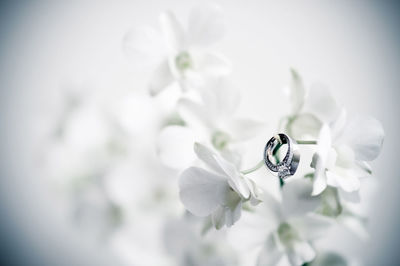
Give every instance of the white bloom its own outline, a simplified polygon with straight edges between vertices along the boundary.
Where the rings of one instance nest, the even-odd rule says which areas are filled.
[[[383,143],[384,135],[384,131],[380,123],[376,119],[369,117],[357,117],[351,120],[346,121],[346,115],[343,110],[342,113],[330,129],[328,125],[324,125],[321,130],[319,135],[317,151],[313,158],[313,166],[315,167],[313,196],[321,193],[328,185],[339,188],[347,192],[357,191],[360,186],[359,178],[368,175],[370,171],[366,163],[375,159],[379,154]]]
[[[210,231],[204,235],[202,231],[203,223],[198,217],[194,217],[186,211],[184,217],[167,221],[164,227],[162,240],[166,250],[174,258],[175,264],[184,266],[189,265],[211,265],[209,266],[237,265],[237,256],[230,245],[226,240],[225,235],[226,231]]]
[[[199,86],[210,76],[216,76],[225,75],[230,72],[230,65],[227,60],[218,54],[208,51],[208,47],[218,41],[223,35],[225,31],[225,25],[220,8],[214,5],[208,5],[193,9],[190,14],[187,28],[186,30],[171,12],[165,12],[160,15],[160,24],[162,33],[162,37],[155,31],[151,29],[133,29],[125,36],[124,43],[124,48],[128,55],[142,67],[144,62],[146,62],[155,69],[149,84],[150,94],[155,95],[174,82],[178,82],[182,89]]]
[[[180,198],[186,209],[195,215],[205,217],[211,215],[213,225],[218,229],[226,225],[230,228],[241,216],[242,203],[249,200],[254,205],[258,203],[258,192],[254,182],[250,180],[241,174],[234,164],[232,164],[203,145],[195,143],[195,152],[199,158],[204,162],[211,171],[196,167],[191,167],[185,170],[181,175],[179,179]]]
[[[332,187],[327,187],[320,195],[311,197],[312,199],[305,197],[303,205],[307,203],[314,207],[308,209],[320,214],[332,218],[340,225],[346,227],[362,239],[366,239],[368,236],[366,229],[366,221],[365,216],[358,211],[357,210],[360,206],[358,193],[355,192],[351,193],[347,193],[340,189]],[[303,188],[299,191],[304,191],[309,197],[313,187],[313,185],[310,179],[305,180],[307,181],[303,181]],[[357,201],[358,203],[352,207],[348,203]],[[286,198],[295,193],[291,192],[290,192],[289,196],[287,192],[284,196]],[[293,207],[298,208],[301,201],[297,199],[298,203]],[[319,205],[315,208],[316,203]],[[288,211],[293,212],[293,209]],[[293,196],[298,198],[298,196]]]
[[[287,119],[285,127],[286,132],[295,139],[301,139],[310,137],[313,138],[317,137],[322,124],[326,123],[329,124],[336,120],[340,112],[340,108],[327,87],[321,84],[314,84],[306,91],[302,78],[293,68],[291,71],[291,85],[286,89],[289,95],[291,106],[291,111]]]
[[[177,125],[166,126],[161,132],[158,141],[158,153],[163,163],[168,166],[177,169],[183,169],[192,163],[196,158],[192,148],[194,141],[200,142],[211,145],[221,153],[225,159],[237,163],[240,161],[240,157],[237,153],[234,146],[255,136],[265,127],[265,124],[251,119],[239,118],[235,116],[235,112],[239,106],[240,98],[238,91],[233,88],[226,79],[215,79],[208,82],[207,87],[203,88],[200,93],[201,98],[199,100],[186,98],[181,99],[178,103],[178,113],[185,123],[185,126]]]
[[[322,237],[327,234],[327,231],[333,223],[332,219],[313,213],[320,203],[319,197],[312,197],[311,192],[312,188],[310,180],[306,179],[296,179],[287,182],[282,189],[282,200],[279,201],[264,192],[262,202],[254,213],[246,213],[242,220],[238,223],[238,227],[230,229],[241,242],[235,244],[239,248],[243,249],[247,246],[253,249],[257,246],[261,246],[260,252],[257,261],[257,265],[263,266],[274,265],[301,265],[314,259],[316,253],[312,245],[312,241]],[[242,244],[246,239],[251,237],[248,243]]]

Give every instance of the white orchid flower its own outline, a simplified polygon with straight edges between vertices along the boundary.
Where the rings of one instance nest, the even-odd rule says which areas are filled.
[[[227,80],[220,78],[208,82],[207,87],[203,88],[200,93],[200,99],[195,99],[183,98],[178,103],[178,113],[186,125],[173,125],[165,127],[160,133],[158,140],[158,153],[162,162],[169,167],[176,169],[184,169],[194,162],[196,158],[192,148],[195,141],[211,145],[222,154],[224,158],[239,164],[240,158],[235,149],[238,145],[260,133],[265,127],[265,123],[250,119],[236,117],[235,113],[239,105],[240,100],[240,96],[237,90],[235,90]]]
[[[325,123],[329,124],[336,120],[340,113],[340,108],[339,106],[327,87],[321,84],[314,84],[310,86],[309,90],[306,90],[301,76],[293,69],[291,69],[291,83],[286,90],[289,96],[291,107],[291,111],[288,117],[286,117],[285,131],[291,136],[296,139],[301,139],[310,137],[313,138],[317,137],[321,126]]]
[[[192,9],[189,16],[188,25],[186,29],[180,23],[172,12],[165,12],[160,15],[161,36],[155,30],[147,28],[135,29],[126,34],[123,44],[125,52],[142,67],[144,63],[155,69],[150,79],[149,88],[151,94],[156,95],[164,89],[175,82],[179,84],[183,90],[200,85],[209,77],[216,76],[225,75],[230,72],[230,63],[222,56],[214,52],[209,51],[209,46],[215,43],[223,37],[225,30],[225,23],[223,18],[221,9],[217,6],[213,5],[207,5]]]
[[[237,258],[238,254],[234,252],[230,244],[226,240],[226,236],[224,231],[209,231],[206,235],[198,232],[202,231],[203,223],[199,218],[194,216],[187,212],[185,214],[182,218],[167,220],[163,229],[162,240],[166,250],[174,259],[175,265],[179,265],[183,266],[190,265],[196,265],[225,266],[237,265]]]
[[[230,228],[240,217],[243,202],[249,201],[254,205],[259,204],[258,196],[259,192],[254,182],[242,175],[235,165],[226,160],[202,144],[196,143],[194,148],[195,152],[199,159],[205,163],[209,170],[205,170],[198,167],[191,167],[185,170],[180,176],[179,180],[180,198],[186,209],[196,216],[205,217],[211,215],[212,221],[215,228],[219,229],[226,225]]]
[[[304,210],[308,210],[335,220],[337,224],[346,228],[362,239],[368,239],[368,234],[366,228],[366,222],[365,215],[358,211],[359,207],[359,194],[355,192],[351,193],[347,193],[340,189],[332,187],[327,187],[322,193],[317,196],[310,196],[314,186],[311,178],[304,178],[287,184],[283,188],[283,202],[287,201],[292,202],[291,207],[286,206],[285,209],[288,215],[304,212]],[[352,203],[352,207],[349,203]]]
[[[257,212],[246,212],[243,218],[238,224],[236,228],[229,229],[232,235],[232,240],[237,248],[244,249],[249,248],[253,250],[257,247],[260,247],[258,258],[256,264],[261,266],[278,265],[301,265],[304,263],[312,261],[316,256],[316,252],[313,247],[313,241],[326,235],[333,222],[331,218],[320,215],[312,212],[320,205],[320,198],[311,196],[312,185],[310,180],[302,178],[288,181],[282,188],[282,199],[278,200],[274,198],[266,193],[262,194],[262,202],[257,209]]]
[[[370,172],[367,162],[374,160],[379,154],[382,147],[384,136],[384,131],[380,122],[373,118],[369,117],[357,117],[351,120],[346,121],[346,114],[343,110],[341,114],[331,129],[328,125],[324,125],[320,132],[318,140],[317,151],[314,155],[312,164],[315,169],[313,195],[319,195],[328,185],[339,188],[349,193],[359,190],[360,186],[360,177],[367,176]]]

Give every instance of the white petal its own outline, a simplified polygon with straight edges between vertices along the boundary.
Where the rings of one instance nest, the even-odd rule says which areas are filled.
[[[331,128],[331,132],[332,138],[333,140],[337,140],[343,132],[344,129],[346,125],[347,119],[347,113],[345,108],[342,108],[339,115],[338,116],[335,121],[334,121],[330,124]]]
[[[305,94],[305,90],[303,82],[301,77],[296,70],[292,69],[291,70],[291,82],[289,88],[289,97],[291,105],[292,113],[292,114],[296,115],[295,114],[299,113],[304,103]]]
[[[209,79],[208,82],[202,91],[202,99],[206,106],[212,110],[214,115],[219,116],[226,116],[231,117],[233,113],[237,110],[241,99],[239,90],[233,86],[229,79],[222,77]]]
[[[205,127],[211,128],[214,124],[212,121],[213,117],[211,113],[212,110],[205,108],[202,103],[196,102],[190,99],[182,99],[178,101],[178,110],[179,114],[183,119],[186,122],[192,127],[193,127],[197,130],[204,130]]]
[[[325,189],[327,185],[327,178],[325,173],[330,152],[331,148],[331,140],[330,131],[329,127],[325,124],[321,129],[318,139],[317,150],[316,154],[314,154],[313,158],[313,162],[315,162],[314,182],[312,195],[317,195],[321,193]]]
[[[255,137],[263,131],[266,127],[266,123],[264,122],[254,120],[250,119],[232,119],[227,125],[227,132],[231,132],[234,141],[241,141],[253,138]]]
[[[313,183],[308,179],[302,178],[286,182],[282,189],[282,200],[283,210],[287,217],[292,216],[304,215],[306,213],[314,211],[320,203],[320,198],[311,196],[313,188]]]
[[[326,171],[326,176],[327,174],[328,179],[332,179],[336,182],[338,187],[342,188],[344,191],[348,192],[352,192],[360,189],[360,182],[358,177],[354,175],[347,173],[346,174],[346,170],[341,169],[337,166],[334,170],[330,171]]]
[[[355,163],[355,155],[354,151],[348,146],[343,144],[342,145],[335,147],[336,155],[336,160],[335,164],[339,166],[344,168],[348,168],[352,167]]]
[[[362,220],[354,216],[346,215],[344,216],[340,216],[339,218],[339,222],[353,232],[359,237],[364,240],[367,240],[369,237],[368,230],[367,232],[365,223],[362,222]]]
[[[166,44],[169,51],[174,54],[184,49],[185,45],[185,40],[184,31],[181,24],[180,24],[173,13],[169,11],[165,12],[163,12],[160,16],[160,20],[161,28],[163,32]]]
[[[340,109],[335,100],[331,94],[328,88],[320,84],[317,84],[310,87],[306,101],[304,105],[304,112],[309,112],[314,115],[324,123],[329,123],[333,121],[337,118],[340,113]]]
[[[217,161],[220,167],[224,170],[225,174],[229,177],[228,181],[233,190],[235,190],[239,195],[245,199],[248,199],[250,196],[250,190],[246,182],[237,169],[234,165],[223,158],[219,156],[214,155],[215,160]]]
[[[330,152],[331,148],[331,139],[330,130],[328,125],[324,124],[321,129],[319,134],[316,154],[314,154],[313,158],[313,162],[315,162],[314,185],[312,195],[318,195],[326,188],[327,184],[325,172],[326,170]]]
[[[221,8],[216,5],[209,4],[195,8],[193,8],[189,16],[188,34],[188,38],[191,45],[196,46],[204,46],[209,45],[214,43],[223,37],[225,30],[225,22],[223,18]]]
[[[325,171],[321,171],[317,172],[317,170],[314,174],[313,187],[312,195],[314,196],[318,195],[327,188],[327,179]]]
[[[322,160],[325,163],[327,161],[331,147],[332,142],[331,141],[330,127],[326,124],[324,124],[321,129],[319,134],[317,146],[317,153],[321,156]]]
[[[291,223],[296,229],[299,233],[303,239],[310,240],[314,240],[318,238],[322,237],[326,235],[329,229],[335,223],[333,219],[320,215],[314,213],[310,213],[304,216],[293,220]]]
[[[213,170],[217,173],[226,176],[226,173],[217,160],[215,155],[216,155],[213,151],[204,145],[199,143],[195,143],[194,146],[194,151],[199,159],[203,161],[209,168]]]
[[[384,138],[384,131],[382,126],[380,122],[372,117],[363,116],[359,116],[350,120],[348,124],[347,124],[341,137],[337,142],[342,143],[349,145],[354,151],[357,160],[366,161],[371,161],[375,159],[379,154],[382,147],[383,142]]]
[[[182,169],[186,167],[196,159],[196,156],[193,150],[193,147],[195,140],[194,132],[190,129],[186,127],[173,125],[165,127],[161,132],[158,138],[157,145],[158,154],[161,160],[165,165],[175,169]]]
[[[283,252],[279,250],[278,249],[275,242],[275,238],[274,238],[273,234],[269,234],[264,244],[258,257],[257,264],[257,266],[273,266],[278,264],[283,255]]]
[[[309,243],[308,243],[304,241],[298,241],[293,244],[293,249],[289,251],[288,252],[288,257],[289,261],[292,266],[304,265],[303,264],[312,260],[315,258],[316,254],[314,250]]]
[[[353,203],[359,203],[360,201],[360,193],[359,191],[347,192],[339,188],[338,190],[339,196],[339,197],[341,200],[341,201]]]
[[[240,195],[245,199],[248,199],[250,196],[250,191],[248,186],[241,175],[240,174],[236,167],[231,163],[221,157],[214,155],[214,158],[229,178],[228,182],[232,188],[233,189]]]
[[[305,114],[300,114],[296,116],[291,120],[287,123],[286,130],[287,132],[292,138],[297,139],[305,139],[310,138],[314,139],[317,137],[322,125],[322,124],[319,119],[315,118],[317,117],[311,114],[307,113]]]
[[[228,75],[231,71],[232,66],[229,60],[221,55],[214,53],[206,53],[194,59],[196,64],[195,66],[196,70],[204,75],[209,76],[221,76]]]
[[[127,32],[123,40],[123,49],[126,55],[131,59],[135,66],[141,67],[146,66],[157,65],[166,54],[166,50],[163,45],[163,41],[160,33],[151,28],[145,27],[141,28],[134,28]]]
[[[214,174],[200,168],[192,167],[184,171],[179,178],[180,198],[186,209],[195,215],[200,216],[207,216],[217,209],[224,201],[229,190],[229,185],[224,177]]]
[[[225,214],[225,222],[227,226],[227,227],[231,227],[235,222],[239,220],[241,216],[242,202],[241,198],[235,193],[234,192],[230,192],[230,200],[226,209]]]
[[[211,218],[213,226],[218,230],[222,228],[225,224],[225,208],[224,206],[220,206],[212,213]]]
[[[156,68],[149,82],[149,90],[151,95],[154,96],[156,95],[168,86],[174,81],[174,78],[171,72],[167,61],[165,60],[166,61],[162,61],[160,65]]]

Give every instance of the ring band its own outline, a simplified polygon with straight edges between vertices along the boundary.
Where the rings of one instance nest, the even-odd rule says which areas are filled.
[[[294,175],[298,167],[300,159],[300,154],[297,146],[295,141],[285,134],[280,133],[270,139],[267,143],[264,150],[264,160],[265,164],[270,171],[274,173],[278,173],[278,178],[284,179],[290,176]],[[273,152],[277,145],[277,143],[281,144],[287,144],[288,146],[287,152],[285,156],[282,161],[276,164],[272,163],[270,159],[273,155]]]

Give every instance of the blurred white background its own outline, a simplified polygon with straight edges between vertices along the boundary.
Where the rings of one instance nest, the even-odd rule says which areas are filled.
[[[159,12],[172,9],[181,20],[185,20],[190,9],[201,1],[151,1],[69,1],[64,3],[51,1],[5,3],[0,5],[0,56],[1,178],[0,188],[1,232],[3,258],[22,264],[32,262],[51,265],[114,265],[119,259],[100,242],[82,234],[69,222],[66,203],[58,197],[54,184],[43,176],[38,150],[48,144],[46,139],[56,117],[59,117],[66,97],[61,92],[65,87],[77,92],[88,91],[89,98],[98,97],[111,100],[130,91],[145,92],[146,76],[132,68],[122,52],[121,44],[124,34],[133,26],[146,25],[157,26]],[[333,231],[324,244],[332,249],[359,259],[363,265],[394,265],[399,259],[396,249],[400,244],[400,211],[398,207],[400,184],[397,157],[398,148],[399,115],[400,54],[399,5],[385,1],[217,1],[224,11],[229,31],[216,50],[223,52],[233,63],[233,81],[243,92],[241,113],[270,121],[272,131],[277,122],[274,113],[283,113],[288,104],[281,89],[288,84],[290,67],[295,67],[303,76],[307,84],[320,81],[328,85],[338,100],[352,113],[370,114],[381,121],[386,133],[386,140],[380,156],[373,164],[375,180],[378,185],[371,203],[369,223],[370,240],[365,242],[343,231]],[[144,123],[152,118],[148,104],[139,100],[134,105],[143,104],[147,110],[145,115],[132,116],[132,123]],[[143,150],[153,139],[138,129],[136,141],[141,142]],[[142,165],[141,157],[134,157],[133,165]],[[149,220],[144,216],[142,221],[145,225]],[[153,237],[149,225],[149,238]]]

